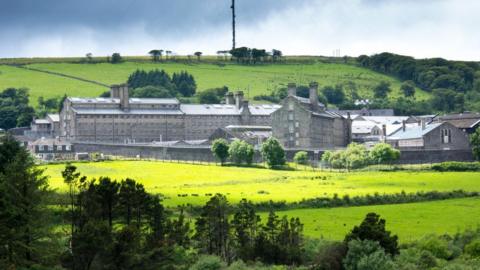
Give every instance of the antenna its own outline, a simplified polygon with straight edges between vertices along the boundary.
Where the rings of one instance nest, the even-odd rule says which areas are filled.
[[[235,0],[232,0],[231,8],[232,10],[232,50],[235,49],[236,44],[235,37]]]

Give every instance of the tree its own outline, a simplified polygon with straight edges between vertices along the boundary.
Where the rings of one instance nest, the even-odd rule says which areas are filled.
[[[142,87],[141,87],[130,90],[131,92],[131,97],[142,98],[170,98],[175,97],[174,93],[170,90],[163,86],[157,86],[150,85]]]
[[[415,84],[413,81],[409,80],[402,83],[400,89],[406,98],[407,97],[414,97],[415,93]]]
[[[92,53],[88,53],[85,55],[87,62],[92,62],[93,58],[93,57]]]
[[[113,53],[111,57],[111,63],[114,64],[122,62],[122,58],[120,54],[121,53]]]
[[[8,129],[16,127],[22,127],[30,125],[31,122],[35,113],[34,109],[29,106],[29,98],[28,89],[24,88],[8,88],[1,92],[0,93],[0,129]]]
[[[24,147],[20,147],[18,143],[12,136],[8,134],[0,138],[0,183],[0,242],[2,246],[0,252],[0,268],[5,269],[27,268],[33,263],[37,263],[43,261],[42,253],[45,252],[45,247],[51,245],[49,236],[50,232],[50,228],[47,222],[49,218],[47,210],[47,198],[50,192],[46,176],[43,175],[43,170],[36,166],[33,159]]]
[[[296,153],[294,157],[294,161],[298,164],[305,165],[307,165],[309,161],[308,153],[305,151],[300,151]]]
[[[229,231],[230,231],[228,218],[229,214],[229,205],[225,195],[217,194],[211,198],[202,209],[200,215],[195,221],[196,232],[194,237],[197,241],[200,248],[204,251],[209,254],[218,256],[226,260],[230,258],[229,235]]]
[[[249,166],[251,164],[253,160],[254,152],[253,146],[244,141],[243,141],[236,139],[230,144],[229,151],[229,156],[232,162],[239,164],[245,163]]]
[[[474,157],[476,160],[480,160],[480,128],[477,128],[475,132],[471,135],[470,136],[470,142],[472,146],[472,150]]]
[[[323,94],[327,100],[329,104],[335,104],[337,105],[343,103],[345,99],[345,93],[344,93],[342,85],[336,85],[335,87],[329,86],[324,87],[322,90]]]
[[[217,159],[220,160],[222,166],[225,163],[228,157],[229,147],[228,142],[224,139],[216,139],[213,143],[211,149],[212,152]]]
[[[76,188],[79,183],[78,182],[80,178],[80,173],[75,170],[77,170],[76,166],[73,165],[69,163],[67,163],[65,167],[64,171],[62,171],[62,176],[64,180],[64,183],[68,185],[69,189],[70,207],[71,229],[71,236],[73,242],[73,238],[75,230],[75,206]]]
[[[272,58],[273,62],[274,62],[281,58],[282,56],[282,51],[274,49],[272,51]]]
[[[375,86],[373,90],[374,92],[374,97],[380,99],[387,98],[388,94],[391,92],[390,83],[386,81],[381,81]]]
[[[200,57],[202,56],[202,52],[198,51],[193,54],[197,57],[198,62],[199,60],[200,62]]]
[[[152,59],[154,62],[159,61],[163,51],[161,50],[155,49],[150,51],[149,52],[150,56],[151,54]]]
[[[256,255],[254,252],[255,242],[257,235],[258,231],[261,227],[260,224],[261,220],[259,216],[255,213],[255,209],[252,203],[246,199],[242,199],[236,208],[231,224],[233,231],[233,235],[236,245],[237,256],[242,260],[247,261],[254,260]]]
[[[369,155],[370,159],[373,163],[380,164],[389,163],[397,160],[400,156],[400,151],[396,149],[393,148],[390,144],[384,143],[378,143],[370,150]]]
[[[347,234],[344,241],[347,243],[355,239],[358,240],[366,240],[377,241],[384,250],[391,255],[395,255],[399,253],[398,242],[398,238],[396,235],[392,236],[391,235],[390,231],[386,231],[385,226],[386,222],[384,219],[380,219],[380,216],[375,213],[368,213],[365,218],[359,226],[355,226],[349,234]]]
[[[268,166],[271,167],[281,166],[285,165],[286,160],[285,159],[285,152],[282,146],[277,139],[276,139],[272,137],[263,142],[261,147],[261,151],[263,159],[267,162]]]

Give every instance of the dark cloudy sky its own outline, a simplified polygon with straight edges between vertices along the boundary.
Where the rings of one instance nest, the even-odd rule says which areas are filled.
[[[415,56],[420,58],[441,56],[450,59],[480,60],[480,1],[474,0],[237,0],[237,45],[271,49],[276,48],[287,54],[332,55],[333,51],[339,49],[341,55],[371,54],[386,51]],[[90,52],[98,56],[119,52],[124,55],[142,55],[154,48],[171,50],[179,54],[190,54],[197,50],[213,55],[217,50],[228,49],[231,45],[230,0],[0,0],[0,57],[63,56],[80,56]]]

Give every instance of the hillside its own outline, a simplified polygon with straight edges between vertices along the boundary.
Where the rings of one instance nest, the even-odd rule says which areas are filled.
[[[198,91],[225,85],[232,90],[243,90],[249,98],[262,94],[267,94],[279,87],[285,86],[289,82],[295,82],[299,84],[307,84],[311,81],[318,81],[320,86],[333,85],[351,81],[355,83],[361,96],[367,98],[372,96],[372,87],[381,81],[389,81],[393,87],[392,98],[399,95],[400,80],[376,72],[368,69],[349,64],[327,63],[318,60],[307,62],[255,65],[240,65],[228,62],[214,63],[212,61],[183,63],[173,62],[164,62],[156,63],[141,61],[129,61],[119,64],[100,63],[96,64],[62,63],[52,60],[52,63],[35,63],[24,66],[36,70],[29,70],[17,67],[0,65],[0,90],[9,87],[27,87],[31,90],[31,104],[36,105],[36,101],[39,96],[50,97],[61,96],[65,93],[77,96],[96,96],[108,89],[100,84],[106,85],[125,82],[130,74],[137,69],[149,70],[156,69],[163,69],[170,73],[184,70],[194,75],[197,82]],[[430,94],[417,89],[417,99],[426,99]],[[93,81],[99,83],[85,82],[78,79]],[[62,74],[72,77],[62,77]]]

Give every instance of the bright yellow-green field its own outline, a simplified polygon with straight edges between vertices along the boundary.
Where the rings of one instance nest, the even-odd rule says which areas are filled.
[[[305,235],[316,238],[323,237],[329,239],[342,240],[347,233],[356,225],[360,224],[367,213],[374,212],[378,214],[387,221],[386,225],[387,229],[398,235],[400,242],[409,242],[420,238],[429,234],[451,234],[468,229],[476,229],[480,224],[480,198],[476,198],[456,199],[418,203],[354,207],[325,209],[304,209],[276,212],[280,216],[299,217],[304,225],[304,229]],[[262,220],[266,220],[266,214],[262,214]]]
[[[126,177],[132,178],[144,184],[147,190],[154,193],[160,193],[166,196],[165,205],[172,206],[189,203],[197,205],[206,202],[209,198],[205,193],[219,193],[226,194],[230,201],[234,203],[245,197],[253,201],[284,200],[290,202],[308,198],[331,196],[336,193],[341,196],[347,194],[351,196],[377,193],[397,193],[403,190],[407,192],[426,191],[448,191],[456,189],[462,189],[466,191],[480,191],[480,173],[470,172],[448,172],[444,173],[424,171],[375,172],[356,172],[350,173],[299,171],[280,171],[254,168],[228,167],[157,162],[153,161],[110,161],[93,163],[77,163],[78,171],[89,177],[109,176],[113,179],[121,180]],[[50,176],[50,185],[60,191],[65,191],[66,187],[61,177],[61,172],[66,165],[60,164],[46,166],[46,174]],[[189,194],[185,197],[178,197],[179,194]],[[316,177],[321,176],[321,180]]]

